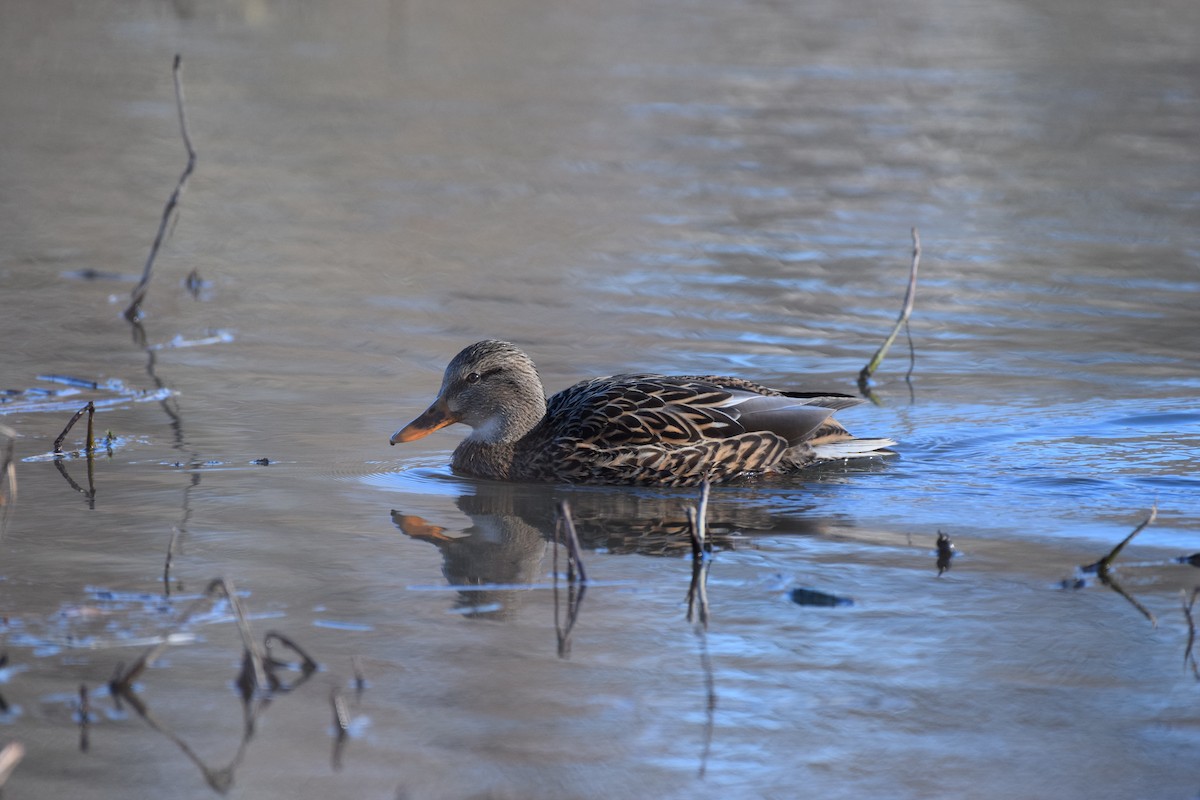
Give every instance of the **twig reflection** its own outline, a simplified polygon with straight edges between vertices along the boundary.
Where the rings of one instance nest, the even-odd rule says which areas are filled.
[[[94,510],[96,493],[94,481],[94,460],[90,454],[87,458],[87,474],[88,488],[84,489],[69,475],[63,458],[56,458],[53,463],[60,474],[73,489],[84,496],[87,501],[90,510]]]
[[[717,701],[715,674],[707,643],[707,636],[709,617],[709,605],[707,591],[707,580],[712,561],[712,544],[707,532],[707,521],[710,484],[706,481],[701,484],[697,505],[687,509],[693,557],[691,579],[687,599],[687,621],[694,624],[694,631],[698,641],[701,670],[705,681],[706,698],[703,743],[698,770],[698,778],[703,779],[706,773],[715,731],[715,712]]]
[[[88,688],[85,684],[81,684],[79,690],[79,707],[78,712],[79,716],[80,734],[79,747],[81,752],[87,752],[90,745],[90,735],[91,711]]]
[[[1196,625],[1193,612],[1197,599],[1200,595],[1200,587],[1195,587],[1189,597],[1185,592],[1181,592],[1183,599],[1182,609],[1188,626],[1188,636],[1184,654],[1184,662],[1185,668],[1190,668],[1195,678],[1200,681],[1200,668],[1193,649],[1196,641]]]
[[[174,743],[186,757],[195,764],[210,787],[223,795],[233,786],[234,773],[244,758],[248,745],[254,734],[256,720],[269,706],[275,695],[290,692],[308,680],[318,669],[317,663],[288,637],[273,631],[266,634],[261,647],[255,639],[235,589],[227,579],[217,578],[210,582],[204,593],[187,607],[172,629],[162,635],[159,642],[150,647],[127,669],[119,669],[108,685],[115,704],[128,703],[148,725]],[[150,711],[147,704],[134,690],[133,683],[162,653],[173,635],[186,625],[202,607],[211,605],[222,597],[229,603],[242,638],[243,650],[242,666],[236,681],[242,694],[243,706],[243,732],[234,756],[226,766],[215,768],[206,763],[185,740],[158,720]],[[299,677],[289,683],[278,675],[279,669],[292,666],[269,656],[272,642],[277,642],[301,657],[302,661],[298,668]]]
[[[1147,527],[1154,522],[1157,516],[1157,507],[1155,503],[1145,519],[1106,555],[1094,563],[1082,566],[1079,571],[1083,574],[1096,574],[1098,580],[1124,598],[1148,620],[1153,626],[1157,627],[1156,617],[1118,582],[1113,571],[1113,564],[1117,556],[1130,541]],[[1072,583],[1064,581],[1063,585],[1075,588],[1081,588],[1086,585],[1086,580],[1078,579]]]
[[[709,618],[709,609],[707,591],[707,579],[712,559],[712,545],[707,534],[706,525],[707,511],[710,487],[707,481],[701,484],[699,500],[696,507],[685,510],[689,521],[693,557],[692,562],[692,575],[687,598],[687,621],[697,623],[707,630]]]
[[[557,645],[557,653],[560,658],[569,658],[571,649],[571,638],[587,588],[587,579],[583,564],[579,540],[567,501],[559,501],[552,545],[553,559],[552,567],[554,611]],[[560,611],[558,555],[560,539],[565,537],[566,541],[562,542],[568,548],[566,604],[565,621]]]
[[[330,697],[335,733],[335,738],[332,756],[332,767],[334,771],[340,771],[342,767],[342,756],[345,745],[349,738],[350,718],[339,687],[332,687]]]
[[[4,425],[0,425],[0,436],[4,437],[3,456],[0,460],[0,539],[6,531],[8,520],[17,498],[17,487],[15,463],[15,440],[17,436],[16,430]]]
[[[705,777],[713,743],[715,731],[715,712],[717,704],[717,698],[714,669],[707,643],[707,628],[696,627],[695,631],[699,644],[700,664],[705,683],[706,698],[703,743],[698,772],[698,776],[701,780]]]
[[[133,341],[144,351],[147,358],[145,370],[147,375],[161,394],[159,405],[167,416],[172,433],[172,448],[182,454],[178,464],[189,472],[188,482],[184,487],[181,502],[181,518],[173,528],[164,565],[163,580],[164,595],[170,597],[171,591],[170,572],[175,551],[179,541],[188,531],[188,526],[192,515],[191,494],[201,482],[200,466],[201,462],[199,453],[190,448],[185,434],[182,414],[175,393],[171,391],[157,373],[155,348],[147,343],[145,329],[139,320],[130,320]]]

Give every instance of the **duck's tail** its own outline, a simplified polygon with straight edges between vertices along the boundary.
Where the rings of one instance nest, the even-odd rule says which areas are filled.
[[[809,443],[814,461],[832,461],[868,457],[873,457],[894,454],[894,451],[887,449],[896,444],[895,440],[888,438],[852,438],[847,434],[847,438],[840,438],[827,441],[814,441]]]
[[[894,453],[888,448],[896,444],[895,440],[888,438],[856,438],[834,419],[827,419],[807,442],[808,463],[883,456]]]

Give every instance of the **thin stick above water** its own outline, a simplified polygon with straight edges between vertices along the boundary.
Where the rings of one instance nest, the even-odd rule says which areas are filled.
[[[903,325],[907,323],[913,309],[921,251],[919,232],[915,226],[911,231],[913,243],[912,256],[908,286],[901,311],[893,328],[884,342],[860,372],[858,378],[858,384],[861,392],[870,398],[868,384],[872,375],[884,359]]]
[[[196,157],[187,128],[181,72],[181,55],[177,54],[174,59],[173,76],[178,116],[182,139],[188,155],[187,163],[175,187],[164,207],[156,235],[146,261],[141,279],[131,294],[131,302],[124,312],[124,317],[132,323],[140,317],[140,308],[148,289],[148,285],[152,275],[153,266],[159,250],[167,235],[173,216],[177,214],[178,206],[188,180],[194,169]]]
[[[1117,592],[1139,611],[1156,628],[1157,622],[1155,615],[1127,591],[1117,580],[1113,570],[1113,563],[1120,552],[1131,540],[1157,519],[1157,504],[1155,503],[1145,519],[1104,557],[1097,562],[1080,568],[1084,573],[1095,572],[1100,582]]]
[[[1102,579],[1110,573],[1114,561],[1125,546],[1136,536],[1157,519],[1157,504],[1154,503],[1145,519],[1104,557],[1098,561],[1081,568],[1085,572],[1096,572]]]
[[[56,455],[62,452],[62,444],[68,434],[78,420],[86,413],[89,419],[87,440],[85,444],[85,452],[90,456],[94,449],[92,418],[94,414],[94,402],[90,401],[78,410],[71,418],[55,441],[53,451]]]

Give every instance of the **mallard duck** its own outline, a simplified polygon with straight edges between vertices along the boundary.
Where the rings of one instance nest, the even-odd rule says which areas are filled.
[[[586,380],[547,398],[536,367],[528,355],[509,342],[485,340],[464,348],[447,366],[439,395],[426,411],[391,436],[391,445],[415,440],[456,422],[474,429],[454,450],[451,466],[456,473],[483,478],[510,481],[672,486],[693,486],[705,481],[720,483],[763,473],[791,472],[814,463],[885,454],[894,441],[885,438],[857,439],[831,417],[833,412],[864,402],[855,396],[823,393],[784,392],[735,377],[625,374]]]

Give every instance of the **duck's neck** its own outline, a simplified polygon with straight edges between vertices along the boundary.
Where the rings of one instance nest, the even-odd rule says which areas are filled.
[[[510,480],[515,453],[515,442],[490,442],[471,436],[461,442],[455,450],[450,465],[455,472],[476,477],[497,480]]]
[[[539,384],[527,391],[504,396],[496,405],[470,419],[463,420],[473,428],[467,440],[481,447],[515,444],[543,421],[547,411],[547,402]]]
[[[503,399],[503,405],[488,409],[473,419],[463,420],[473,428],[470,435],[459,444],[454,453],[451,465],[454,470],[468,475],[499,480],[512,480],[518,478],[513,473],[513,464],[520,441],[544,420],[547,410],[547,402],[539,381],[533,381],[524,391],[506,395]]]

